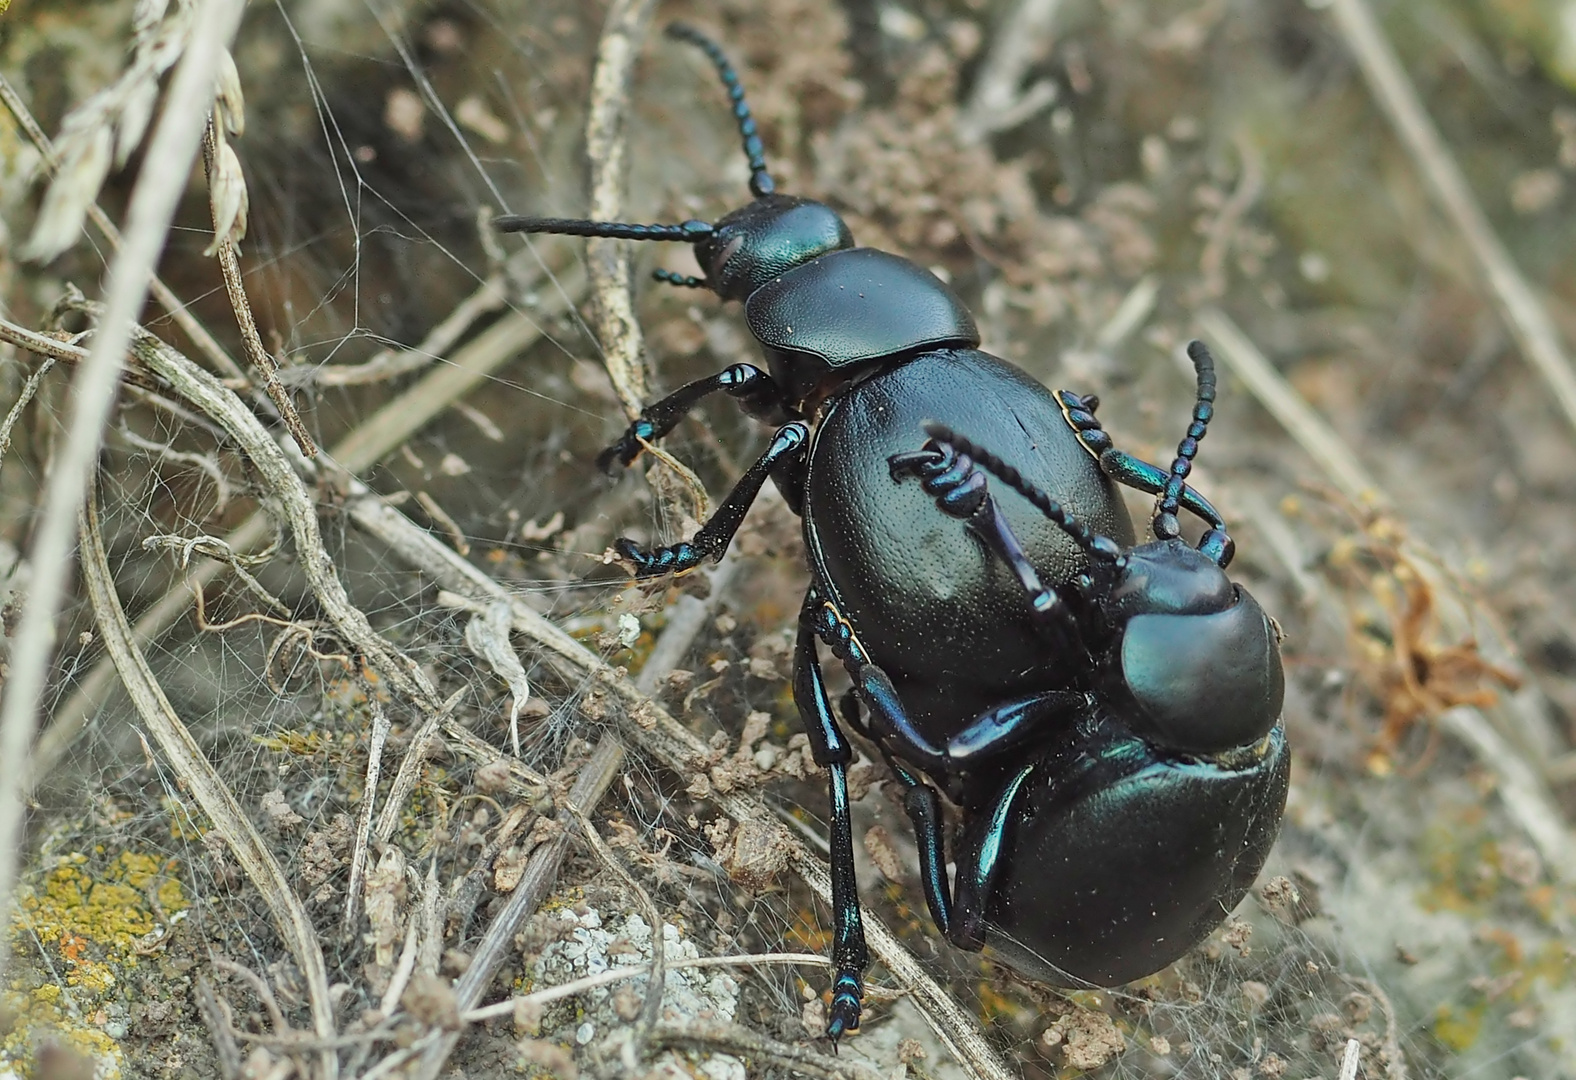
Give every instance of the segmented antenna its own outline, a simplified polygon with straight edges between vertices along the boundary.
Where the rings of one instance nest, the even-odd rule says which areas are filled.
[[[969,457],[1027,500],[1067,534],[1077,546],[1093,559],[1115,563],[1122,555],[1122,547],[1110,538],[1093,532],[1052,497],[1025,479],[1019,471],[991,452],[940,423],[927,423],[924,430],[936,442],[946,444]]]
[[[711,235],[714,227],[705,222],[694,220],[675,225],[602,222],[580,219],[543,218],[515,215],[502,215],[493,220],[494,228],[501,232],[542,233],[635,240],[677,241],[695,243]]]
[[[751,172],[749,184],[752,194],[759,198],[775,192],[775,185],[767,169],[763,145],[737,73],[719,45],[701,31],[684,23],[672,23],[665,30],[669,37],[690,43],[700,48],[713,63],[728,93]]]
[[[710,288],[710,283],[703,278],[695,276],[681,274],[661,268],[653,269],[651,276],[654,280],[678,287],[705,289]]]
[[[1216,389],[1216,379],[1213,356],[1202,341],[1194,340],[1187,345],[1187,353],[1195,368],[1197,379],[1196,399],[1190,424],[1185,437],[1180,443],[1166,484],[1157,500],[1152,526],[1153,533],[1158,540],[1176,539],[1180,533],[1177,514],[1181,495],[1201,441],[1212,418]]]

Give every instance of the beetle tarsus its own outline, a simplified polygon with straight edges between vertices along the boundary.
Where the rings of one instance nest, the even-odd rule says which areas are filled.
[[[835,1047],[842,1035],[859,1029],[861,1010],[862,986],[857,974],[850,971],[840,971],[834,984],[826,1035]]]

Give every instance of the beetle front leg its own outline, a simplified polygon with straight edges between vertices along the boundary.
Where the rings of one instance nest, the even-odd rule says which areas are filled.
[[[852,825],[846,771],[852,756],[850,746],[838,727],[816,653],[816,634],[808,613],[821,605],[813,589],[806,595],[795,651],[794,697],[814,760],[828,770],[831,818],[830,869],[834,928],[832,958],[837,968],[826,1035],[835,1042],[845,1033],[859,1028],[862,998],[862,975],[868,964],[868,951],[863,932],[852,843]]]
[[[789,406],[780,388],[770,375],[750,364],[734,364],[716,374],[690,383],[646,408],[629,426],[619,440],[601,452],[596,459],[599,468],[609,472],[615,461],[624,466],[632,464],[643,450],[643,445],[666,436],[702,399],[716,392],[725,392],[735,399],[748,415],[778,425],[797,415]]]
[[[726,550],[768,476],[805,454],[810,431],[804,422],[794,421],[779,429],[768,448],[744,474],[724,501],[691,540],[669,546],[646,549],[626,538],[617,539],[615,546],[620,555],[634,565],[636,577],[643,578],[669,573],[683,573],[692,570],[705,560],[719,558]]]
[[[920,451],[895,455],[889,458],[889,470],[895,481],[909,474],[919,478],[924,491],[935,498],[938,508],[947,514],[963,520],[997,558],[1013,573],[1028,598],[1036,625],[1052,639],[1055,650],[1075,654],[1085,651],[1076,618],[1060,595],[1043,583],[988,489],[986,478],[969,455],[957,451],[953,446],[932,440]]]

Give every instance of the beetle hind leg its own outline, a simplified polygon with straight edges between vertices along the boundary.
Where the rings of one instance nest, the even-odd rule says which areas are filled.
[[[951,937],[953,905],[951,887],[947,876],[943,827],[940,799],[936,790],[917,777],[883,749],[883,754],[890,771],[904,790],[904,805],[914,830],[918,848],[922,889],[934,923],[943,936]]]
[[[822,606],[814,588],[806,594],[795,651],[793,694],[814,760],[828,770],[831,819],[830,868],[833,920],[832,960],[838,970],[833,983],[827,1034],[834,1042],[845,1033],[859,1028],[862,999],[862,975],[868,964],[868,951],[864,936],[853,853],[851,812],[847,784],[847,766],[852,757],[851,748],[838,726],[816,652],[816,632],[809,613]]]

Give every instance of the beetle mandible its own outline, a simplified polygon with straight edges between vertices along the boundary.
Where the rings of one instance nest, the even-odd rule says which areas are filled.
[[[1280,824],[1290,763],[1280,719],[1283,686],[1278,630],[1252,597],[1224,574],[1234,549],[1220,513],[1185,482],[1214,407],[1214,364],[1201,342],[1189,346],[1199,381],[1191,425],[1169,470],[1117,449],[1096,418],[1097,398],[1049,390],[1014,365],[976,349],[981,338],[964,302],[931,272],[897,255],[855,246],[849,227],[828,204],[777,193],[738,76],[718,45],[695,29],[675,23],[667,32],[704,50],[728,91],[750,170],[751,202],[716,221],[658,225],[512,216],[496,219],[499,230],[692,243],[704,277],[655,272],[658,279],[740,301],[767,368],[739,362],[652,403],[597,460],[627,466],[709,394],[728,393],[749,415],[778,425],[771,442],[691,540],[648,550],[624,538],[616,545],[640,578],[687,571],[723,554],[768,476],[802,520],[812,579],[800,613],[793,692],[815,760],[829,772],[835,975],[827,1034],[834,1039],[858,1027],[867,956],[856,887],[846,769],[853,755],[822,675],[817,640],[842,662],[853,680],[841,717],[877,745],[902,787],[919,842],[925,898],[938,927],[958,947],[990,950],[1028,976],[1066,986],[1115,985],[1165,967],[1220,923],[1260,870]],[[1157,496],[1152,542],[1138,546],[1117,483]],[[938,785],[962,816],[955,880],[948,882]],[[1196,549],[1181,541],[1177,514],[1185,508],[1208,526]]]

